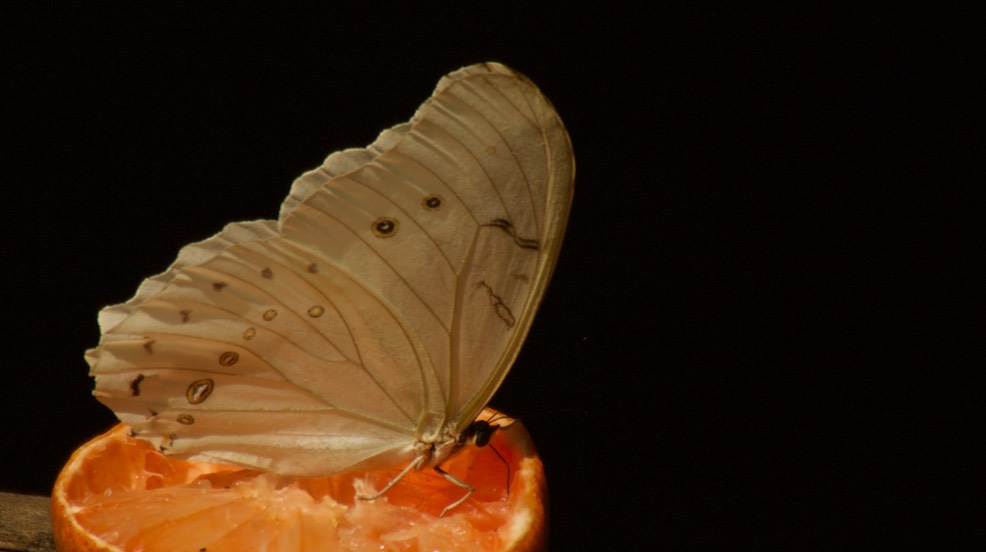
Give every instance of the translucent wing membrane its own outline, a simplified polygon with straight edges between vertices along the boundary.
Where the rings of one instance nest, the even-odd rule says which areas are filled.
[[[95,395],[136,431],[168,453],[204,460],[232,462],[293,475],[323,475],[352,469],[397,466],[421,453],[417,444],[460,433],[486,404],[515,359],[554,266],[571,200],[574,163],[566,131],[550,104],[528,80],[502,65],[484,63],[447,75],[411,121],[384,131],[370,147],[331,154],[322,166],[297,178],[278,220],[231,224],[211,239],[184,248],[172,268],[143,282],[133,300],[101,311],[102,342],[87,354],[96,382]]]

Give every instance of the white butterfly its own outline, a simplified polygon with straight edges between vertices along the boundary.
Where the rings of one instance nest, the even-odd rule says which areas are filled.
[[[199,461],[233,463],[288,475],[318,476],[363,469],[439,467],[482,427],[472,423],[503,380],[527,334],[557,259],[573,192],[574,160],[568,134],[551,104],[529,80],[501,64],[488,63],[466,67],[445,77],[410,121],[384,131],[370,147],[332,153],[320,167],[297,178],[277,220],[234,223],[210,239],[184,247],[168,271],[145,280],[132,300],[100,311],[101,344],[86,354],[96,381],[94,395],[142,437],[166,453]]]

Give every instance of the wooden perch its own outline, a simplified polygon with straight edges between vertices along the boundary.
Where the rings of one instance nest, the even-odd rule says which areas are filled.
[[[0,492],[0,552],[55,552],[50,516],[50,499],[46,497],[16,494]]]

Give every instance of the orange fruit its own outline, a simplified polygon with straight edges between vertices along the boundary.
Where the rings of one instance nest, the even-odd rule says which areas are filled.
[[[146,441],[129,437],[129,428],[122,423],[76,450],[56,480],[51,501],[56,545],[59,551],[94,550],[192,551],[383,550],[406,551],[429,550],[543,550],[546,542],[546,488],[543,467],[527,432],[519,422],[494,434],[490,442],[509,464],[510,491],[506,466],[490,447],[467,446],[442,468],[477,488],[470,498],[440,518],[441,510],[466,492],[430,469],[413,471],[381,497],[373,501],[355,500],[356,491],[368,495],[398,475],[400,469],[310,478],[293,478],[226,465],[199,463],[164,456]],[[486,408],[481,419],[496,413]]]

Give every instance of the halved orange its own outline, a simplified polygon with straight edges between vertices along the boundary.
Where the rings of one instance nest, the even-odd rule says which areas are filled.
[[[477,488],[470,498],[440,518],[443,508],[461,497],[465,491],[431,470],[413,471],[381,497],[371,501],[355,500],[357,491],[366,496],[393,479],[401,469],[313,478],[292,478],[225,465],[192,462],[166,457],[145,441],[128,436],[128,427],[121,424],[77,449],[58,477],[53,490],[52,508],[55,539],[58,551],[123,550],[161,551],[170,550],[217,552],[222,551],[384,550],[393,551],[444,550],[543,550],[546,542],[546,488],[543,467],[527,432],[519,422],[494,434],[491,443],[510,466],[510,487],[507,491],[507,467],[491,448],[468,446],[442,468]],[[496,414],[488,408],[482,418]]]

